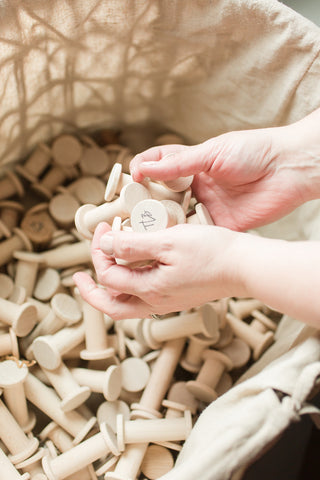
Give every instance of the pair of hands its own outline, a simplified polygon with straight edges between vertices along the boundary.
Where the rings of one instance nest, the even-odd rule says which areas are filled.
[[[188,309],[212,300],[228,296],[251,296],[244,288],[242,276],[237,267],[235,251],[239,235],[249,235],[236,232],[256,227],[275,221],[312,197],[315,171],[314,158],[319,132],[315,131],[314,124],[319,122],[319,112],[315,113],[291,126],[227,133],[195,146],[169,145],[152,148],[136,156],[132,161],[130,167],[133,179],[138,182],[147,177],[157,180],[170,180],[183,176],[194,175],[192,190],[198,201],[204,203],[218,227],[179,225],[159,232],[144,234],[125,232],[111,232],[111,227],[103,223],[97,228],[92,243],[92,257],[100,287],[85,273],[77,273],[74,278],[82,296],[86,301],[116,319],[148,316],[152,313],[161,314]],[[111,252],[117,257],[128,261],[154,260],[153,265],[133,270],[121,265],[117,265]],[[168,153],[175,154],[164,158]]]

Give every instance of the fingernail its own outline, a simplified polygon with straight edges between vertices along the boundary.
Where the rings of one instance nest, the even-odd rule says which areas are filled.
[[[107,235],[103,235],[100,240],[100,247],[102,251],[108,255],[113,255],[113,238],[111,235],[105,234]]]

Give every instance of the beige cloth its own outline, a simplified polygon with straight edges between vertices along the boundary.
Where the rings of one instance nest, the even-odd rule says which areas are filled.
[[[139,140],[136,150],[148,147],[156,134],[171,129],[183,135],[188,143],[197,143],[227,131],[281,125],[295,121],[320,106],[320,30],[310,22],[275,0],[46,0],[1,0],[0,5],[0,97],[0,161],[3,165],[26,155],[40,141],[48,141],[60,132],[91,131],[104,127],[146,127],[146,137]],[[277,377],[280,390],[286,385],[286,373],[291,371],[290,378],[302,380],[308,366],[304,361],[295,362],[292,356],[281,358],[301,332],[301,326],[293,327],[288,338],[284,327],[275,354],[262,361],[262,368],[280,355],[279,361],[268,370],[239,385],[205,411],[182,452],[177,469],[165,477],[169,480],[195,478],[220,480],[242,465],[245,457],[249,460],[291,422],[300,411],[295,402],[281,402],[271,389]],[[260,230],[265,235],[291,239],[302,238],[320,238],[319,204],[312,203],[280,222]],[[315,339],[311,345],[308,340],[300,346],[307,358],[313,377],[317,372],[319,358],[315,351],[319,346]],[[248,418],[246,413],[256,411],[258,415]],[[302,403],[306,396],[299,393],[298,401]],[[293,395],[293,387],[290,383],[288,393]]]

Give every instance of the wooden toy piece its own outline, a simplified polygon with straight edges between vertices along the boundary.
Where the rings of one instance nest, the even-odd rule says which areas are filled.
[[[37,449],[39,445],[38,439],[30,434],[27,436],[22,429],[1,399],[0,400],[0,433],[1,439],[10,452],[9,458],[14,465],[30,457]]]
[[[100,424],[100,432],[94,435],[75,446],[52,459],[47,456],[44,457],[42,462],[44,471],[48,478],[48,480],[61,480],[91,464],[97,460],[103,457],[110,452],[117,456],[119,455],[116,438],[110,427],[105,424]]]
[[[8,480],[28,480],[30,479],[30,475],[28,473],[20,474],[16,468],[14,466],[8,457],[0,447],[0,456],[1,474],[3,479]]]
[[[132,338],[138,339],[140,337],[137,337],[138,333],[139,327],[143,320],[140,318],[136,318],[134,319],[126,319],[118,320],[115,324],[115,329],[116,331],[120,329],[124,332],[125,336]]]
[[[58,269],[71,267],[76,265],[83,264],[91,263],[90,243],[85,240],[83,241],[77,242],[70,245],[64,245],[60,247],[50,250],[45,251],[40,254],[44,261],[47,266]]]
[[[132,357],[140,358],[144,355],[148,353],[150,351],[150,347],[139,342],[139,341],[125,337],[125,344],[129,352]]]
[[[120,400],[116,400],[114,401],[107,401],[100,404],[97,410],[96,415],[99,424],[106,422],[111,428],[115,433],[117,429],[117,424],[116,419],[118,414],[122,414],[125,420],[129,420],[130,416],[130,409],[128,405],[124,401]]]
[[[31,480],[48,480],[44,473],[42,468],[41,461],[43,457],[48,449],[41,447],[36,453],[24,461],[19,463],[15,465],[16,468],[23,471],[26,475],[27,474],[31,475]]]
[[[115,464],[118,462],[119,459],[120,458],[113,455],[109,455],[104,463],[97,468],[95,469],[95,473],[98,477],[114,469]]]
[[[120,451],[124,451],[126,444],[145,443],[153,442],[186,440],[192,428],[192,417],[190,411],[186,410],[183,417],[162,419],[151,419],[125,420],[121,414],[117,416],[117,435],[118,447]]]
[[[72,244],[75,242],[75,238],[73,234],[74,233],[70,233],[65,230],[56,230],[53,234],[51,240],[48,245],[48,250],[56,248],[65,245]]]
[[[10,276],[3,273],[0,273],[0,296],[5,299],[7,299],[12,294],[14,285],[12,278]]]
[[[98,205],[102,203],[104,199],[105,183],[100,179],[93,176],[84,176],[76,180],[72,183],[68,185],[67,190],[82,204],[91,204]]]
[[[97,310],[84,300],[81,300],[81,303],[83,315],[83,320],[85,328],[85,340],[86,348],[80,353],[80,357],[85,360],[92,360],[105,359],[111,357],[115,354],[115,349],[109,345],[104,315],[101,311]]]
[[[109,158],[106,152],[102,149],[96,146],[93,146],[85,148],[80,160],[80,169],[83,175],[93,175],[97,177],[103,176],[111,167]]]
[[[277,328],[277,324],[273,321],[266,315],[258,310],[253,310],[251,314],[253,317],[253,319],[250,325],[253,328],[255,328],[262,333],[264,333],[270,330],[271,331],[275,332]]]
[[[4,200],[0,202],[0,219],[2,227],[4,230],[5,237],[8,230],[10,233],[9,237],[13,229],[18,226],[19,220],[21,215],[24,210],[24,206],[20,203],[15,201],[9,200]]]
[[[273,343],[274,339],[274,334],[269,331],[263,334],[258,331],[234,315],[230,313],[227,314],[227,319],[230,325],[233,330],[235,335],[243,340],[252,348],[253,352],[253,359],[257,360],[268,347]]]
[[[40,301],[45,302],[50,301],[52,297],[58,293],[65,293],[65,289],[62,287],[59,272],[51,267],[47,267],[40,271],[36,282],[34,287],[33,294],[34,298]],[[45,264],[43,257],[38,254],[38,258]]]
[[[49,211],[52,217],[59,226],[65,228],[69,228],[73,225],[75,213],[80,206],[78,200],[68,193],[60,193],[51,198],[49,205]]]
[[[19,349],[17,339],[17,337],[12,328],[10,328],[8,333],[2,333],[0,336],[0,356],[3,357],[1,356],[11,355],[17,358],[19,358]]]
[[[222,375],[225,370],[229,371],[234,367],[229,357],[217,351],[208,349],[203,352],[203,357],[204,363],[197,376],[196,380],[188,381],[186,385],[189,391],[198,399],[206,403],[209,403],[215,400],[219,396],[215,390],[216,385],[217,386]]]
[[[28,409],[23,384],[28,374],[28,369],[26,365],[21,362],[16,362],[12,360],[5,360],[0,363],[0,386],[3,390],[3,394],[5,402],[9,410],[25,433],[31,432],[36,422],[35,414]]]
[[[175,370],[178,364],[186,339],[184,338],[177,338],[179,339],[170,340],[164,343],[159,355],[154,364],[148,383],[145,388],[140,399],[139,404],[135,404],[131,406],[133,410],[131,414],[131,418],[152,418],[161,416],[159,412],[160,407],[171,382]]]
[[[161,230],[175,225],[179,223],[184,223],[185,219],[185,214],[182,208],[178,203],[167,200],[160,201],[152,199],[146,199],[137,203],[132,210],[130,218],[131,225],[134,231],[139,232],[149,232]]]
[[[110,365],[105,371],[101,371],[85,368],[71,368],[70,370],[74,378],[80,385],[89,387],[92,392],[102,393],[106,400],[112,402],[118,399],[120,395],[122,384],[122,376],[121,367],[114,365]]]
[[[18,250],[23,250],[32,251],[33,249],[32,245],[30,241],[21,229],[17,228],[13,228],[13,235],[0,243],[0,266],[8,263],[13,257],[14,252]]]
[[[19,337],[23,337],[27,335],[32,330],[35,325],[37,320],[36,313],[36,308],[32,305],[26,302],[21,305],[16,304],[8,300],[0,298],[0,321],[10,326],[15,333]]]
[[[39,267],[43,261],[39,255],[31,252],[17,251],[14,254],[14,258],[17,260],[15,278],[15,285],[21,286],[25,288],[25,292],[27,296],[32,296],[36,280]]]
[[[29,301],[27,302],[35,306],[37,311],[37,317],[38,321],[40,321],[46,317],[47,315],[51,310],[50,306],[46,303],[39,301],[33,297],[27,297],[27,299],[25,300]]]
[[[186,215],[190,207],[190,203],[192,198],[192,191],[191,187],[188,187],[183,193],[182,199],[180,203],[185,213]],[[187,220],[186,218],[186,222],[187,224]]]
[[[72,448],[73,446],[72,437],[58,425],[54,422],[51,422],[40,432],[39,437],[42,441],[49,439],[53,442],[54,446],[62,453]],[[92,480],[96,478],[92,465],[88,465],[88,466],[81,470],[80,470],[75,474],[68,476],[68,480]]]
[[[124,169],[122,163],[115,163],[110,173],[105,191],[105,195],[104,197],[106,201],[112,201],[116,195],[119,195],[123,187],[128,184],[133,182],[132,176],[129,174],[123,173]],[[149,179],[145,179],[142,183],[149,191],[153,199],[158,200],[172,200],[178,203],[182,201],[182,197],[181,193],[173,192],[159,183],[150,181]]]
[[[82,313],[76,300],[68,294],[58,293],[52,297],[50,304],[51,308],[49,312],[38,324],[29,335],[23,345],[25,348],[39,336],[51,335],[57,332],[62,328],[76,324],[82,319]],[[49,364],[54,366],[51,368],[55,368],[57,357],[60,358],[60,354],[53,354],[56,350],[60,340],[60,338],[54,342],[50,352],[50,357],[46,358],[44,365],[47,369]],[[41,339],[41,343],[38,339],[39,351],[43,348],[48,348],[47,355],[49,352],[49,343]],[[83,335],[83,331],[79,325],[80,331],[80,336]],[[66,341],[69,340],[69,336],[67,335]],[[41,355],[39,352],[39,359]],[[44,345],[42,348],[42,342]]]
[[[138,339],[155,349],[159,348],[162,342],[172,339],[191,335],[201,333],[215,343],[219,338],[219,328],[217,315],[214,309],[201,308],[196,312],[182,314],[161,320],[156,320],[153,318],[148,318],[144,319],[139,326],[139,332]]]
[[[71,325],[70,327],[62,328],[55,333],[50,335],[44,335],[35,337],[32,344],[32,349],[34,357],[41,366],[49,370],[54,370],[59,367],[63,355],[82,343],[84,339],[85,331],[83,323],[82,322],[75,325]]]
[[[22,197],[24,194],[24,189],[22,184],[18,177],[11,170],[7,170],[4,175],[0,179],[0,201],[11,197],[15,195]]]
[[[133,480],[138,477],[142,462],[148,448],[148,444],[129,444],[121,455],[117,464],[113,472],[106,472],[104,479],[107,480]]]
[[[22,230],[31,242],[38,246],[42,247],[48,244],[51,240],[56,227],[52,219],[47,211],[47,205],[42,209],[37,211],[31,210],[26,213],[22,220],[21,225]]]
[[[133,392],[138,392],[143,390],[147,384],[150,377],[150,368],[146,362],[140,358],[131,357],[122,361],[120,365],[121,369],[122,379],[122,386],[126,391]]]
[[[224,372],[218,384],[215,389],[216,393],[217,393],[218,397],[222,395],[232,388],[233,382],[232,378],[230,374],[226,372]]]
[[[91,239],[94,231],[99,222],[104,221],[111,224],[115,216],[119,216],[123,219],[128,218],[132,210],[136,204],[145,199],[150,198],[150,192],[142,185],[134,182],[123,187],[120,194],[120,197],[112,202],[107,202],[97,207],[89,204],[81,206],[77,211],[75,217],[75,222],[77,230],[86,238]]]
[[[230,312],[235,316],[241,319],[245,318],[251,315],[251,312],[254,310],[261,309],[264,305],[262,302],[256,299],[243,299],[237,300],[229,299],[229,304]]]
[[[96,418],[92,416],[89,420],[85,418],[76,410],[68,412],[64,412],[60,407],[61,402],[60,399],[53,389],[44,384],[32,374],[29,372],[24,384],[25,392],[27,399],[50,418],[54,421],[70,434],[73,438],[73,444],[75,445],[83,440],[96,423]]]
[[[80,386],[64,363],[60,361],[60,365],[54,370],[45,369],[42,367],[51,384],[61,399],[60,407],[64,412],[68,412],[77,408],[89,398],[91,391],[87,386]]]
[[[217,349],[223,348],[231,343],[234,337],[234,333],[231,327],[227,321],[225,325],[221,330],[220,328],[220,336],[218,342],[214,343],[214,348]]]
[[[68,134],[64,134],[55,139],[52,145],[52,155],[55,162],[59,165],[67,167],[71,167],[76,165],[79,163],[81,156],[83,152],[83,148],[81,144],[76,137]]]
[[[244,366],[249,362],[251,354],[250,348],[248,344],[244,341],[239,338],[235,337],[230,344],[218,350],[223,353],[229,357],[233,364],[234,369],[240,368]]]
[[[184,191],[191,186],[194,177],[195,176],[192,175],[185,177],[180,177],[176,179],[164,181],[162,182],[166,187],[167,188],[175,192],[182,192]],[[167,154],[166,157],[171,155],[172,154]]]
[[[47,199],[50,199],[58,186],[63,184],[65,181],[70,180],[77,177],[78,173],[76,168],[72,166],[70,167],[66,167],[56,164],[54,164],[45,175],[39,182],[32,184],[32,189],[38,194]]]
[[[19,164],[15,166],[15,170],[18,174],[31,183],[35,183],[46,169],[51,161],[51,152],[49,148],[44,144],[40,142],[35,149],[24,163],[23,165]]]
[[[170,389],[165,400],[163,400],[162,404],[167,410],[164,418],[175,418],[183,416],[184,412],[188,410],[194,415],[198,408],[199,403],[197,399],[190,393],[187,387],[186,382],[180,381],[173,384]]]
[[[141,471],[147,478],[151,480],[155,480],[167,473],[173,468],[174,464],[174,459],[172,453],[166,448],[162,446],[158,445],[149,445],[141,465]]]
[[[11,236],[11,232],[9,228],[6,225],[0,218],[0,239],[4,238],[9,238]]]
[[[198,373],[203,363],[202,356],[203,352],[210,346],[216,343],[215,340],[206,337],[202,334],[196,334],[190,336],[187,348],[184,355],[180,360],[180,364],[182,368],[192,373]]]
[[[214,225],[214,223],[209,212],[204,204],[198,202],[195,206],[195,213],[191,213],[193,214],[187,216],[186,221],[187,224],[195,224],[210,225]]]

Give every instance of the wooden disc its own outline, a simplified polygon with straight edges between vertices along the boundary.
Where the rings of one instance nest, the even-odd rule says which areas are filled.
[[[0,388],[6,388],[23,383],[23,382],[28,374],[28,369],[26,365],[21,362],[21,365],[12,360],[5,360],[0,363]]]
[[[136,204],[132,211],[130,219],[131,225],[135,232],[149,232],[162,230],[168,227],[169,223],[169,216],[167,210],[162,202],[152,199],[146,199]]]
[[[149,445],[141,465],[141,470],[144,475],[151,480],[155,480],[169,472],[174,466],[174,461],[172,453],[166,448],[162,446],[158,445]]]
[[[150,368],[146,362],[140,358],[131,357],[126,359],[121,362],[122,381],[122,385],[125,390],[131,392],[138,392],[144,389],[148,382],[150,375]]]
[[[112,201],[115,195],[116,195],[116,191],[121,177],[122,171],[122,165],[119,163],[115,163],[110,173],[109,177],[105,191],[104,197],[105,201]]]
[[[116,400],[114,401],[107,401],[100,404],[97,410],[96,416],[99,424],[102,423],[107,423],[111,427],[114,432],[116,432],[116,418],[118,414],[122,414],[124,416],[124,420],[130,420],[130,409],[128,405],[124,401],[120,400]]]
[[[163,200],[160,202],[164,204],[166,208],[175,219],[177,224],[181,224],[186,223],[186,217],[185,212],[180,204],[172,200]]]
[[[175,382],[170,389],[166,399],[184,405],[194,414],[197,410],[198,406],[198,402],[186,386],[186,382],[181,381],[179,382]]]
[[[221,352],[228,356],[231,360],[233,364],[234,368],[238,368],[242,367],[247,364],[250,358],[251,354],[251,350],[248,344],[239,338],[234,338],[230,344],[220,349]]]
[[[38,276],[33,293],[33,296],[38,300],[45,302],[50,300],[57,292],[61,284],[61,280],[59,274],[57,270],[52,268],[46,268],[41,270]]]
[[[56,163],[63,166],[68,167],[76,165],[79,161],[82,153],[83,148],[81,144],[74,136],[70,135],[61,135],[53,142],[52,149],[52,154],[54,159]]]
[[[105,185],[103,181],[93,176],[88,176],[79,179],[76,183],[74,188],[72,192],[81,204],[89,204],[98,205],[102,203],[104,199]]]
[[[103,388],[103,393],[106,400],[110,401],[114,401],[118,399],[121,392],[122,384],[122,372],[120,366],[112,365],[107,368],[105,378],[105,382]]]
[[[49,211],[51,215],[58,225],[66,227],[73,225],[75,213],[80,206],[80,204],[77,199],[70,194],[66,193],[61,193],[51,198],[49,205]]]
[[[57,316],[62,319],[69,325],[73,324],[81,320],[82,314],[80,307],[76,300],[68,294],[60,293],[56,293],[58,294],[54,295],[51,301],[51,307]]]
[[[52,220],[47,212],[43,211],[42,212],[27,214],[24,217],[21,223],[21,228],[26,235],[33,243],[38,244],[46,244],[51,240],[53,233],[56,228]]]
[[[103,150],[97,147],[89,147],[85,148],[80,161],[80,169],[84,175],[89,175],[100,176],[104,174],[108,170],[110,165],[109,160],[107,153]]]

